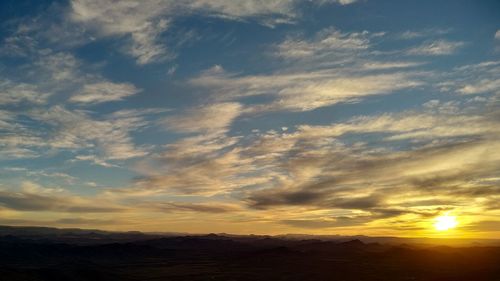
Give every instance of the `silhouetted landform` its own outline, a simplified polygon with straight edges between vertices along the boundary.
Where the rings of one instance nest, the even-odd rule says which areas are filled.
[[[299,235],[275,236],[212,234],[206,235],[158,234],[148,234],[137,232],[110,232],[95,230],[40,228],[36,227],[0,227],[0,280],[10,281],[51,280],[131,281],[136,280],[289,280],[376,280],[487,281],[500,280],[500,246],[494,244],[478,246],[441,246],[418,243],[408,243],[404,244],[372,242],[378,238],[361,236],[353,239],[341,236],[303,236]],[[391,240],[386,237],[381,239],[387,241]]]

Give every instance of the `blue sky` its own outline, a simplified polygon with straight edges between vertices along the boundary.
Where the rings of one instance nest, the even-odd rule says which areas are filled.
[[[500,177],[499,109],[500,81],[500,3],[496,1],[440,1],[300,0],[246,1],[208,0],[171,1],[165,0],[137,1],[133,0],[9,1],[0,2],[0,224],[94,227],[117,230],[257,233],[281,233],[285,232],[420,236],[446,235],[429,228],[436,216],[450,213],[460,218],[460,227],[448,236],[493,237],[500,231],[499,215]]]

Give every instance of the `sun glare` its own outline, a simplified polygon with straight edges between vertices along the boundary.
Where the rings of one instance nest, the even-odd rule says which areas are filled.
[[[436,230],[440,231],[444,231],[455,228],[458,224],[458,223],[455,216],[444,215],[436,218],[435,221],[434,226]]]

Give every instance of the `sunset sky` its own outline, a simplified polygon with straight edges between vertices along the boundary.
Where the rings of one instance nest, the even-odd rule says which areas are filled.
[[[0,4],[0,224],[196,233],[281,234],[285,233],[500,238],[500,1],[296,0],[73,0],[66,1],[2,0]],[[458,227],[440,232],[433,226],[438,216],[455,216]]]

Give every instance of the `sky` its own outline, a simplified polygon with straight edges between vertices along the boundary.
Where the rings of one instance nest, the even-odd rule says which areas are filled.
[[[4,0],[0,2],[0,224],[165,232],[260,234],[280,234],[289,233],[432,237],[500,238],[500,1],[428,0],[415,1],[361,0],[120,0]],[[438,216],[454,216],[459,224],[452,231],[438,231],[432,226]]]

